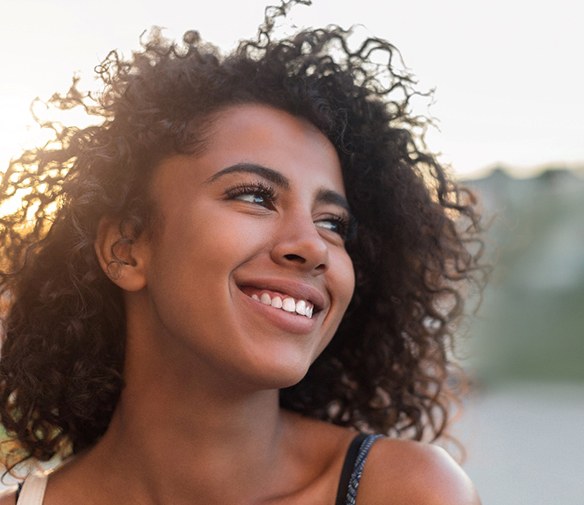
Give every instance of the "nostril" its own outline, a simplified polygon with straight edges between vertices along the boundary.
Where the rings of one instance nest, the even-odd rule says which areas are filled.
[[[287,260],[292,261],[303,263],[307,262],[306,261],[306,259],[299,255],[295,254],[285,254],[284,256]]]
[[[287,261],[295,263],[299,265],[304,265],[308,263],[307,259],[300,255],[290,253],[283,256]],[[327,267],[325,263],[321,263],[314,266],[314,271],[322,272],[326,271]]]
[[[321,272],[325,270],[328,263],[328,246],[320,237],[316,240],[304,240],[304,237],[293,237],[295,236],[284,239],[277,239],[270,252],[271,258],[277,263],[288,266],[289,268],[315,272]]]

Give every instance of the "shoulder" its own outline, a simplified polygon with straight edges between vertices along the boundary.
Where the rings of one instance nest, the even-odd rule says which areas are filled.
[[[7,491],[0,492],[0,505],[15,505],[16,503],[16,491],[14,490],[5,490]]]
[[[441,448],[427,444],[410,441],[386,439],[380,439],[373,446],[365,466],[359,490],[357,502],[373,505],[386,505],[390,503],[398,505],[480,505],[480,501],[472,482],[458,464]]]

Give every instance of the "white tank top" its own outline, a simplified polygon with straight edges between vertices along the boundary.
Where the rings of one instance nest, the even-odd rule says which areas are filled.
[[[26,479],[23,484],[17,504],[18,505],[42,505],[49,474],[31,474]]]

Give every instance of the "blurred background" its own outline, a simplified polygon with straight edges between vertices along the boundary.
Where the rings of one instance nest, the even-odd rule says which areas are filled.
[[[454,433],[467,447],[466,469],[478,487],[484,505],[580,505],[584,504],[584,215],[584,67],[582,60],[584,37],[576,1],[532,2],[525,0],[492,0],[488,2],[413,0],[407,2],[314,0],[312,7],[298,6],[292,11],[292,23],[301,26],[361,24],[361,32],[385,37],[400,49],[406,66],[418,78],[420,90],[436,90],[432,99],[416,104],[417,111],[438,118],[437,128],[428,132],[427,142],[457,178],[477,192],[489,227],[486,239],[486,258],[496,266],[479,313],[467,320],[464,343],[459,353],[476,386]],[[0,87],[0,170],[24,147],[43,142],[43,134],[35,125],[28,108],[35,97],[47,100],[53,92],[67,90],[74,74],[81,77],[81,88],[93,89],[93,69],[114,47],[127,55],[137,47],[140,34],[155,24],[165,28],[165,35],[178,39],[186,29],[196,28],[208,40],[224,49],[232,48],[238,39],[254,35],[267,0],[151,1],[0,0],[0,52],[2,60]]]
[[[491,223],[486,236],[486,256],[495,267],[478,315],[470,318],[462,352],[463,362],[474,382],[475,390],[455,431],[467,448],[466,470],[477,483],[484,504],[580,504],[584,503],[584,393],[584,181],[583,172],[557,166],[551,166],[528,177],[518,178],[511,176],[508,169],[497,167],[484,177],[464,181],[481,196],[485,215]]]

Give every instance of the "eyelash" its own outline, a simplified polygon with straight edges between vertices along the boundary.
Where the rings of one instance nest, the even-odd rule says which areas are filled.
[[[273,206],[276,200],[276,194],[274,188],[259,181],[252,183],[243,183],[230,188],[225,193],[227,199],[236,199],[241,196],[246,195],[251,195],[260,196],[265,199],[266,204],[254,202],[247,202],[271,208]]]
[[[343,217],[339,216],[329,216],[316,222],[327,221],[333,223],[337,226],[337,230],[329,230],[337,234],[343,238],[343,240],[346,240],[349,234],[349,229],[350,225],[349,220]]]
[[[225,191],[225,195],[227,199],[234,200],[241,196],[248,195],[260,196],[264,200],[262,203],[256,202],[247,202],[255,205],[259,205],[269,209],[274,207],[277,199],[274,188],[262,182],[258,181],[253,183],[245,183],[239,184],[230,188]],[[351,221],[343,216],[331,215],[316,221],[316,223],[323,222],[332,222],[336,227],[336,231],[328,228],[322,228],[337,234],[346,240],[351,230]]]

